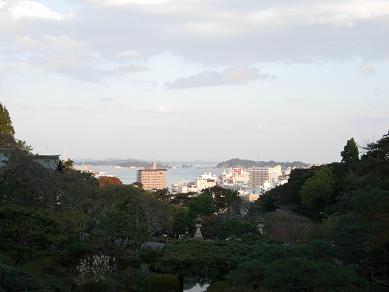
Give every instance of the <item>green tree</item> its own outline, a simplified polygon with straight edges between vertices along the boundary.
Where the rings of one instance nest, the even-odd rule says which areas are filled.
[[[213,200],[211,195],[207,194],[202,194],[198,196],[194,198],[193,198],[189,204],[189,214],[192,219],[198,215],[209,215],[214,213],[215,209],[213,205]]]
[[[216,236],[221,239],[232,238],[238,238],[242,236],[247,235],[258,234],[258,231],[256,226],[254,225],[239,219],[233,218],[235,219],[228,219],[224,221],[217,227]]]
[[[358,147],[354,139],[355,138],[352,138],[348,140],[346,146],[345,144],[344,149],[341,153],[342,161],[343,162],[348,164],[359,160],[359,154]]]
[[[202,190],[202,195],[207,195],[213,199],[213,205],[215,210],[218,214],[222,214],[231,213],[232,210],[237,211],[233,213],[240,212],[240,198],[238,192],[233,190],[228,189],[218,186],[214,186],[214,187]]]
[[[384,135],[381,139],[374,143],[370,143],[364,148],[367,150],[366,157],[369,158],[373,158],[379,160],[388,161],[389,159],[389,130],[388,133]]]
[[[191,223],[190,219],[188,215],[188,211],[187,208],[177,208],[175,215],[173,228],[173,232],[175,237],[179,237],[179,235],[185,235],[188,230],[188,228]]]
[[[273,291],[290,291],[294,290],[307,291],[335,291],[366,291],[369,282],[359,277],[354,271],[339,267],[333,264],[321,263],[316,263],[313,261],[302,258],[293,258],[280,259],[273,262],[264,269],[262,287],[267,288]]]
[[[321,201],[321,203],[327,203],[334,191],[334,183],[335,183],[333,175],[331,171],[328,167],[323,167],[317,171],[312,177],[308,178],[302,187],[300,191],[300,195],[302,200],[302,203],[307,205]]]
[[[14,135],[15,133],[9,113],[5,106],[3,106],[0,102],[0,140],[1,146],[10,146],[10,145],[15,143]]]

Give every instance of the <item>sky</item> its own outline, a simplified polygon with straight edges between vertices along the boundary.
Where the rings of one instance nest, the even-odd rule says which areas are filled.
[[[378,139],[389,130],[389,0],[273,0],[36,0],[32,1],[0,0],[0,100],[10,111],[18,139],[26,140],[39,154],[63,154],[65,150],[72,159],[136,158],[166,160],[207,160],[218,161],[236,157],[255,160],[302,161],[316,163],[339,161],[340,153],[348,138],[354,137],[360,146]]]

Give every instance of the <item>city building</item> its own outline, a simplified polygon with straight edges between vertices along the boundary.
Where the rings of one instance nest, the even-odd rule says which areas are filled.
[[[158,190],[165,189],[168,187],[167,180],[167,169],[159,168],[157,168],[157,163],[154,161],[152,165],[152,168],[148,169],[142,169],[138,170],[137,177],[137,181],[142,184],[144,190]]]
[[[274,167],[259,167],[251,168],[248,170],[249,174],[249,186],[253,188],[258,188],[264,186],[266,182],[266,185],[270,184],[269,183],[273,184],[277,184],[277,183],[279,179],[282,175],[282,171],[281,166],[278,165]]]
[[[202,190],[216,186],[218,182],[218,177],[210,173],[208,174],[204,174],[198,177],[196,181],[197,191],[197,192],[201,192]]]
[[[253,168],[249,169],[249,183],[250,187],[254,188],[258,187],[256,188],[262,187],[265,182],[269,181],[270,177],[269,173],[269,169],[264,167],[255,167],[257,168]]]

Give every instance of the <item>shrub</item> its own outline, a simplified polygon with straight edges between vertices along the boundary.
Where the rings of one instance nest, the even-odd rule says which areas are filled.
[[[167,274],[153,274],[148,276],[147,276],[144,280],[142,284],[142,291],[147,292],[180,292],[180,282],[175,276]]]

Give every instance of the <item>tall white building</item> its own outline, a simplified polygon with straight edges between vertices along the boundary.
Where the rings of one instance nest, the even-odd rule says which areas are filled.
[[[210,173],[208,174],[204,174],[198,177],[196,181],[197,191],[197,192],[201,192],[204,189],[210,188],[216,186],[218,182],[218,177]]]

